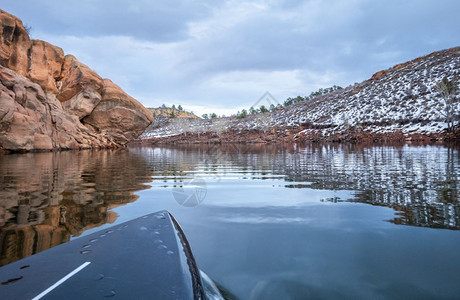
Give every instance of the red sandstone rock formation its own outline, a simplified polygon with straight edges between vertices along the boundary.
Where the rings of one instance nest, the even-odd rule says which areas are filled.
[[[136,100],[128,95],[108,79],[103,79],[86,65],[80,62],[72,55],[65,56],[62,49],[41,40],[31,40],[21,21],[12,15],[0,10],[0,149],[18,151],[72,149],[123,146],[129,141],[138,137],[152,121],[152,114]]]

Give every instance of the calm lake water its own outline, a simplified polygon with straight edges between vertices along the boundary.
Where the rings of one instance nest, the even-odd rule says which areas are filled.
[[[0,266],[21,258],[104,228],[160,210],[169,210],[180,223],[190,242],[199,267],[218,283],[240,299],[371,298],[458,298],[460,294],[460,153],[458,149],[439,146],[391,146],[318,145],[281,147],[273,146],[195,146],[168,148],[133,148],[114,151],[89,151],[54,153],[36,153],[0,156]]]

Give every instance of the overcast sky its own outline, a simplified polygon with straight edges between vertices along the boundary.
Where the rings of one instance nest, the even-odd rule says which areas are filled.
[[[456,0],[381,0],[244,1],[132,0],[82,0],[76,1],[54,0],[2,0],[0,7],[22,19],[25,24],[32,27],[32,38],[45,40],[63,48],[66,54],[72,54],[103,77],[110,78],[147,107],[176,104],[196,113],[212,112],[229,114],[251,106],[268,90],[281,103],[289,96],[306,95],[319,88],[335,85],[345,86],[368,79],[375,72],[431,52],[460,45],[460,1]]]

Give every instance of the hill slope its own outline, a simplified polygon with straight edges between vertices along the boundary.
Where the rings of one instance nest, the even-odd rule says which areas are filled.
[[[190,118],[195,119],[199,118],[199,117],[192,113],[174,108],[167,108],[160,107],[158,108],[148,108],[148,110],[152,112],[154,118],[162,116],[162,117],[175,118],[173,117],[184,118]]]
[[[294,140],[337,139],[342,140],[368,137],[373,138],[395,135],[402,139],[414,136],[420,138],[441,137],[448,130],[445,116],[446,106],[444,99],[436,86],[445,77],[451,80],[460,76],[460,47],[450,49],[434,52],[430,54],[376,73],[368,80],[331,93],[289,106],[277,111],[249,116],[243,119],[232,117],[209,120],[176,120],[165,126],[144,132],[141,138],[158,140],[167,137],[171,141],[176,141],[170,137],[193,132],[198,135],[205,132],[217,134],[224,143],[228,135],[252,132],[259,132],[259,141]],[[452,108],[454,121],[458,125],[460,115],[459,88],[457,87]],[[228,136],[228,140],[236,140]]]
[[[177,120],[185,119],[190,120],[198,119],[200,118],[192,113],[174,108],[166,107],[161,107],[157,108],[147,108],[152,114],[153,122],[147,127],[146,132],[149,132],[162,127],[167,127],[172,121]]]

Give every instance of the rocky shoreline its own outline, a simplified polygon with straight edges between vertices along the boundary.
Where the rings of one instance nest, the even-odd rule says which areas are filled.
[[[245,130],[239,131],[231,130],[223,132],[219,134],[215,132],[195,133],[186,133],[164,137],[156,137],[144,139],[140,139],[130,142],[130,145],[165,145],[204,144],[230,144],[234,143],[241,144],[270,144],[299,143],[312,142],[317,143],[321,142],[328,143],[409,143],[417,142],[426,143],[435,143],[460,142],[460,130],[453,133],[438,133],[422,134],[418,133],[410,134],[405,134],[400,131],[389,133],[376,133],[365,131],[358,132],[352,131],[325,136],[321,130],[310,129],[306,134],[304,127],[288,129],[273,129],[269,131],[251,130]]]

